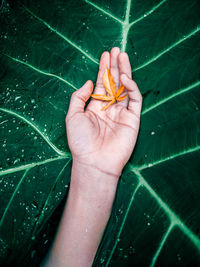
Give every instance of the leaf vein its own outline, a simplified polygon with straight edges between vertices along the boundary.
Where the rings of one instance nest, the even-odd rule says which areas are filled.
[[[69,163],[71,160],[71,158],[70,158],[61,170],[55,180],[52,186],[51,187],[51,188],[44,204],[39,217],[38,218],[38,219],[33,230],[32,234],[34,237],[36,233],[38,228],[37,226],[39,225],[43,217],[44,213],[44,212],[49,201],[50,196],[53,190],[59,179],[64,171],[66,167]]]
[[[200,146],[198,144],[196,147],[185,150],[173,155],[171,155],[165,158],[161,159],[157,161],[142,165],[143,166],[134,167],[139,171],[149,168],[167,161],[189,153],[195,152],[199,150],[200,150]]]
[[[0,176],[1,176],[13,173],[24,170],[32,168],[36,166],[38,166],[49,163],[54,161],[61,160],[69,158],[71,158],[71,154],[70,153],[66,153],[65,155],[53,158],[50,158],[42,161],[34,162],[16,167],[11,168],[1,171],[0,172]]]
[[[5,56],[6,56],[14,61],[15,61],[24,65],[41,74],[56,78],[70,86],[76,90],[79,89],[77,88],[72,84],[63,78],[55,74],[49,73],[39,69],[32,65],[28,63],[18,59],[6,54],[2,54]]]
[[[30,10],[25,6],[24,5],[24,9],[29,13],[35,18],[39,21],[49,29],[55,33],[60,37],[63,39],[69,44],[83,54],[93,62],[98,65],[99,64],[98,60],[97,60],[87,53],[81,48],[67,37],[65,36],[55,29],[45,21],[36,15]]]
[[[171,231],[174,226],[174,225],[175,224],[171,223],[168,228],[168,229],[164,235],[163,234],[163,238],[162,238],[157,250],[154,256],[153,257],[150,267],[154,267],[158,257],[168,237],[171,232]]]
[[[123,52],[125,52],[127,43],[127,39],[130,26],[129,22],[130,10],[132,1],[131,0],[127,0],[126,11],[125,20],[123,24],[122,31],[122,48],[121,48]]]
[[[117,246],[119,237],[120,237],[122,231],[126,221],[128,215],[129,209],[130,211],[131,206],[136,194],[138,191],[141,185],[140,181],[137,185],[137,186],[134,191],[129,202],[129,204],[127,208],[126,209],[125,214],[122,221],[119,231],[118,231],[116,236],[114,245],[113,246],[109,256],[105,267],[109,267],[108,266],[113,255]]]
[[[59,149],[49,140],[48,136],[47,136],[43,133],[42,132],[39,128],[27,119],[26,118],[19,114],[15,111],[9,110],[4,108],[0,108],[0,110],[4,112],[12,115],[20,119],[24,122],[31,126],[46,142],[56,153],[62,156],[65,155],[67,155],[66,152],[64,152]]]
[[[152,9],[148,11],[143,15],[137,19],[133,21],[130,23],[130,27],[140,21],[147,17],[147,16],[151,14],[158,8],[168,0],[162,0],[162,1],[153,7],[152,8]]]
[[[154,62],[162,56],[180,44],[194,35],[199,31],[200,27],[198,25],[197,28],[196,28],[188,34],[180,39],[176,42],[152,58],[138,67],[132,70],[132,72],[135,72],[145,67]]]
[[[169,96],[164,99],[163,99],[155,104],[146,109],[142,112],[142,116],[143,115],[147,113],[153,109],[154,109],[159,106],[172,99],[173,98],[182,94],[200,85],[200,81],[196,81],[198,82],[195,82],[192,84],[182,89],[181,89],[177,92]]]
[[[117,21],[121,24],[123,24],[123,21],[117,17],[107,11],[100,7],[96,4],[88,0],[85,0],[83,1],[92,6],[103,13],[107,15],[113,19]]]
[[[9,201],[5,209],[0,221],[0,227],[2,226],[4,219],[11,204],[19,188],[23,181],[26,176],[26,175],[29,170],[30,169],[26,169],[23,174],[13,193],[10,199],[9,200]]]
[[[200,252],[200,239],[187,227],[175,212],[171,210],[171,209],[160,197],[147,182],[140,172],[137,170],[132,166],[132,170],[133,172],[138,178],[141,184],[142,185],[146,187],[146,188],[149,192],[155,199],[159,205],[166,213],[170,219],[172,224],[175,226],[176,225],[178,225],[188,238],[190,239]]]

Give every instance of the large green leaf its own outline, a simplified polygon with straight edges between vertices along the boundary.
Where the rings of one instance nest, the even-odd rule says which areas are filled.
[[[26,0],[3,2],[1,8],[0,78],[1,102],[0,112],[1,120],[0,145],[1,149],[0,186],[1,193],[0,248],[1,264],[20,264],[37,240],[38,236],[53,212],[66,194],[70,176],[71,158],[66,136],[64,119],[67,111],[71,94],[88,79],[96,80],[99,58],[102,52],[118,46],[129,54],[133,70],[133,75],[143,95],[143,107],[140,132],[136,148],[121,177],[112,213],[94,262],[94,266],[155,266],[197,266],[200,262],[200,241],[199,234],[200,212],[200,169],[199,165],[200,157],[200,111],[200,84],[198,75],[199,59],[199,3],[195,0],[150,0],[104,1],[73,0],[68,1]]]

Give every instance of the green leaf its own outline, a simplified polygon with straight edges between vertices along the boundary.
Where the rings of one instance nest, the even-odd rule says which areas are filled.
[[[69,182],[71,165],[71,157],[67,142],[65,127],[65,116],[67,112],[71,94],[88,79],[96,80],[99,58],[102,52],[118,46],[130,56],[134,78],[143,94],[143,106],[140,132],[135,150],[120,179],[116,197],[111,216],[94,261],[94,266],[196,266],[200,265],[199,208],[200,182],[199,178],[200,142],[200,116],[199,45],[199,8],[198,1],[181,0],[119,1],[86,0],[54,1],[39,0],[33,1],[2,1],[0,23],[1,30],[0,55],[0,104],[0,145],[1,149],[0,184],[1,201],[0,214],[0,255],[2,264],[21,263],[36,242],[39,234],[66,193]]]

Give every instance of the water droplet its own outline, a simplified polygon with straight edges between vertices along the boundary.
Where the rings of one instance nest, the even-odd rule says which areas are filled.
[[[36,252],[36,250],[33,250],[31,253],[31,258],[33,258]]]
[[[38,208],[38,206],[36,202],[34,200],[31,204],[33,208]]]
[[[16,98],[15,96],[15,101],[19,99],[20,97],[21,99],[21,96],[17,96]]]
[[[150,226],[151,225],[148,221],[147,225]]]
[[[151,135],[154,135],[156,133],[153,131],[152,130]]]
[[[179,254],[177,254],[177,257],[178,261],[181,261],[181,255]]]
[[[104,261],[105,261],[102,257],[100,260],[101,265]]]
[[[35,135],[34,140],[37,140],[37,136],[36,137]]]
[[[123,211],[124,210],[120,209],[118,210],[121,215],[123,212]]]
[[[35,103],[35,99],[33,99],[32,98],[31,103]]]
[[[20,161],[20,159],[16,159],[13,164],[15,164]]]

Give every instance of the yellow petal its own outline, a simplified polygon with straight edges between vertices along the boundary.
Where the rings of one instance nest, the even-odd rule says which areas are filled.
[[[101,109],[101,110],[105,110],[116,101],[115,100],[114,98],[113,100]]]
[[[106,90],[110,96],[115,96],[116,90],[116,88],[115,83],[111,74],[110,73],[109,69],[107,68],[104,73],[103,76],[103,83]]]
[[[118,90],[116,94],[116,98],[120,96],[124,90],[124,86],[122,85],[121,85]]]
[[[122,97],[120,97],[116,98],[117,101],[121,101],[125,99],[127,96],[127,94]]]
[[[104,95],[95,94],[91,94],[91,98],[92,97],[95,99],[109,101],[113,100],[113,97]]]

